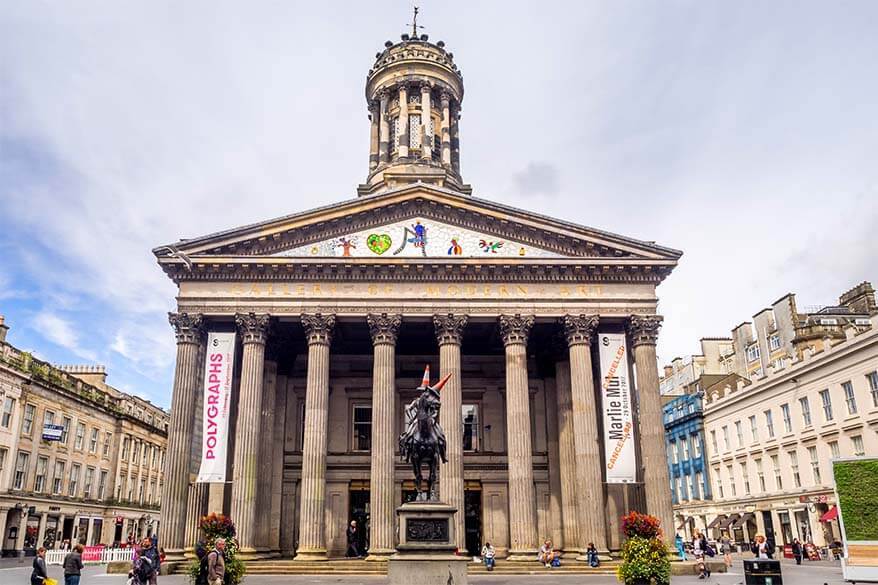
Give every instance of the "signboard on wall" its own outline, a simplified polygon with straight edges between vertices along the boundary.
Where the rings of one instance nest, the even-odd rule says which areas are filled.
[[[631,397],[628,364],[628,353],[624,333],[598,333],[600,370],[601,402],[603,413],[604,444],[606,467],[605,471],[607,483],[632,483],[636,481],[636,458],[634,436],[633,407]]]
[[[64,430],[64,425],[48,424],[44,424],[42,432],[42,440],[47,441],[60,441],[62,437]]]
[[[208,337],[205,359],[203,409],[202,456],[197,482],[202,483],[221,483],[226,481],[226,469],[230,404],[235,346],[235,333],[211,332]]]

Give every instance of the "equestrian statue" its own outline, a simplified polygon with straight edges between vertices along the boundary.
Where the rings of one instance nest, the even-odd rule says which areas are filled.
[[[439,392],[451,376],[450,372],[434,386],[430,386],[430,368],[427,364],[421,385],[417,389],[422,391],[419,397],[413,400],[405,409],[405,431],[399,436],[399,445],[403,460],[412,464],[417,494],[416,501],[437,501],[438,499],[434,488],[439,460],[446,464],[446,440],[444,432],[439,423],[439,416],[441,405]],[[421,490],[423,478],[421,469],[423,462],[429,466],[429,472],[426,491]]]

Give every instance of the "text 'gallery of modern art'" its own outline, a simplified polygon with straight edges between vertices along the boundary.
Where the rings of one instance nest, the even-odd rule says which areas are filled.
[[[415,395],[426,363],[439,375],[453,374],[441,392],[441,423],[447,438],[447,463],[439,467],[439,499],[457,508],[454,531],[460,551],[475,554],[490,541],[500,557],[531,561],[544,538],[576,556],[592,541],[604,553],[621,547],[620,517],[632,508],[657,515],[669,534],[674,535],[655,350],[661,319],[656,313],[656,287],[675,267],[681,252],[477,198],[461,179],[459,126],[463,76],[443,43],[404,34],[400,43],[387,42],[367,75],[366,94],[371,123],[369,172],[355,199],[157,248],[157,262],[178,287],[177,311],[170,316],[178,342],[162,514],[162,541],[171,559],[194,545],[198,515],[210,512],[228,513],[237,526],[242,554],[249,559],[281,555],[310,561],[344,555],[349,521],[359,521],[361,545],[374,560],[388,557],[396,545],[396,508],[414,496],[411,469],[399,458],[397,440],[404,423],[404,407]]]

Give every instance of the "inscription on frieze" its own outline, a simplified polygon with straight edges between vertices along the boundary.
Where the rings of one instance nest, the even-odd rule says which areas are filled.
[[[406,523],[406,542],[448,542],[449,538],[449,526],[447,518],[409,518]]]

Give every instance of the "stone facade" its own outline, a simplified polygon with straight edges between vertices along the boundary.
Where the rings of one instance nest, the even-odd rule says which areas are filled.
[[[37,359],[6,342],[5,337],[0,342],[0,461],[0,522],[3,554],[32,554],[36,547],[58,548],[63,541],[108,544],[127,539],[129,534],[148,535],[158,529],[168,417],[165,411],[140,398],[125,394],[106,384],[106,372],[102,366],[53,366]],[[43,439],[44,424],[62,425],[64,429],[59,441]]]
[[[239,364],[233,389],[230,486],[212,485],[208,500],[185,496],[186,469],[198,463],[187,448],[173,447],[166,470],[163,543],[172,559],[192,545],[182,527],[196,512],[229,511],[240,528],[242,551],[251,558],[279,554],[307,561],[345,554],[345,528],[353,518],[366,528],[369,559],[384,560],[397,544],[396,508],[412,496],[411,470],[400,460],[397,445],[405,404],[413,398],[426,362],[442,374],[454,374],[442,392],[441,422],[448,438],[448,462],[439,469],[440,499],[457,507],[454,528],[458,548],[476,552],[489,540],[501,556],[530,561],[545,537],[575,555],[593,541],[604,551],[620,547],[619,517],[633,507],[660,515],[666,526],[672,521],[654,345],[659,327],[656,288],[677,264],[679,251],[477,199],[460,179],[458,115],[464,86],[450,53],[424,36],[387,44],[369,75],[366,88],[372,120],[369,174],[356,199],[154,249],[160,267],[179,288],[173,322],[197,323],[198,334],[180,339],[172,412],[183,419],[171,427],[170,445],[189,445],[201,422],[197,413],[177,409],[178,404],[194,404],[193,382],[206,330],[239,331]],[[631,358],[625,365],[639,380],[634,392],[640,415],[634,428],[643,464],[634,484],[605,483],[595,334],[627,332]],[[270,403],[271,419],[255,417]],[[433,123],[414,115],[430,110]]]

